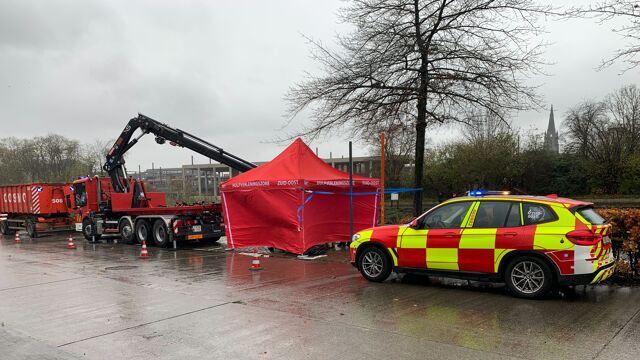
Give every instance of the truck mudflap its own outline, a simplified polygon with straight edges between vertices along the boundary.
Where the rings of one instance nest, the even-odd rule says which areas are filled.
[[[175,235],[179,238],[187,240],[197,240],[217,238],[223,237],[225,233],[223,228],[215,224],[198,224],[196,225],[180,226],[176,228]]]

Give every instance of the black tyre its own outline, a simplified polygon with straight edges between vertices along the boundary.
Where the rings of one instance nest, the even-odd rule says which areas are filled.
[[[1,221],[0,224],[0,233],[4,235],[9,235],[9,225],[8,221]]]
[[[119,233],[121,237],[123,243],[128,244],[134,244],[136,239],[135,235],[133,225],[130,219],[126,218],[122,218],[119,223]]]
[[[30,238],[37,238],[38,236],[38,234],[36,228],[36,224],[34,220],[32,219],[27,219],[25,222],[25,229],[27,233]]]
[[[363,276],[370,281],[377,282],[381,282],[387,279],[391,273],[392,269],[391,263],[389,257],[380,248],[371,246],[363,250],[358,258],[358,268]]]
[[[154,222],[153,227],[153,239],[156,246],[161,247],[167,247],[170,242],[170,236],[167,229],[166,223],[161,219],[159,219]]]
[[[136,220],[135,229],[135,235],[138,241],[141,243],[144,241],[148,243],[150,239],[151,233],[151,228],[149,222],[146,220],[142,219],[137,221]]]
[[[536,257],[527,256],[523,256],[515,259],[510,263],[505,272],[504,279],[508,289],[515,295],[522,298],[538,298],[547,294],[554,286],[553,274],[551,269],[546,262]]]
[[[95,227],[93,223],[89,218],[85,218],[82,223],[82,229],[83,235],[87,241],[93,241],[94,236],[96,241],[100,239],[101,235],[95,234]]]

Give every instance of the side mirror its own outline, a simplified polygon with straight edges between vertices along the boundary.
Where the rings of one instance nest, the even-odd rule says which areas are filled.
[[[418,227],[418,223],[417,219],[415,219],[411,221],[410,226],[410,227],[414,228]]]

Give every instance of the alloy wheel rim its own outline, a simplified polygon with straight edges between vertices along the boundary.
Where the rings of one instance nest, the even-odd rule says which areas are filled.
[[[545,276],[541,267],[537,263],[530,261],[523,261],[514,266],[511,272],[511,279],[514,286],[517,290],[523,293],[530,294],[537,292],[542,288],[545,280]]]
[[[363,257],[362,264],[362,268],[366,275],[373,277],[377,277],[382,273],[384,264],[381,256],[379,253],[371,251],[366,253]]]

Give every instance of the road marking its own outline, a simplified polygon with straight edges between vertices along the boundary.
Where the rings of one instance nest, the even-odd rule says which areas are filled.
[[[58,348],[81,342],[113,334],[137,328],[160,322],[177,318],[203,311],[233,303],[231,302],[226,302],[222,303],[195,310],[180,314],[161,319],[156,320],[140,324],[117,330],[77,340],[59,345],[57,345]]]
[[[638,309],[625,323],[624,325],[619,328],[616,332],[604,345],[591,359],[595,359],[599,357],[600,355],[609,345],[619,334],[619,333],[629,325],[631,321],[637,317],[640,313],[640,309]]]
[[[86,278],[85,276],[81,276],[83,277],[68,278],[70,279],[55,280],[53,281],[40,283],[28,285],[19,286],[15,287],[0,289],[0,291],[4,291],[18,289],[43,285],[68,281],[76,280]]]

